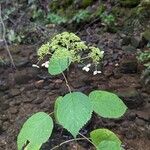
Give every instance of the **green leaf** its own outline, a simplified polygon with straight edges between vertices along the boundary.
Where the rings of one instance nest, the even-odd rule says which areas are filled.
[[[57,123],[58,123],[57,114],[57,110],[58,106],[63,98],[64,97],[60,96],[56,99],[54,107],[54,114],[56,122]]]
[[[42,144],[46,142],[49,138],[51,135],[53,127],[53,122],[50,116],[47,114],[43,112],[38,112],[30,117],[24,124],[17,138],[17,140],[18,150],[22,150],[22,149],[25,145],[27,150],[39,150]],[[26,141],[30,142],[27,145],[26,144],[28,142]]]
[[[120,98],[116,95],[112,93],[104,91],[97,90],[92,92],[91,92],[89,96],[90,100],[91,99],[94,111],[99,115],[105,118],[118,118],[120,117],[126,112],[127,108],[126,106]]]
[[[121,145],[120,147],[119,143],[112,141],[103,141],[98,145],[97,150],[122,150]]]
[[[52,75],[57,75],[61,73],[67,69],[71,63],[71,60],[69,55],[70,55],[68,51],[64,49],[61,51],[56,51],[52,56],[50,59],[49,63],[48,72]]]
[[[101,143],[99,142],[106,141],[113,141],[119,143],[121,146],[121,142],[119,138],[111,131],[107,129],[97,129],[95,130],[90,133],[90,137],[93,143],[97,146]]]
[[[59,124],[63,126],[66,130],[67,129],[75,138],[79,132],[80,129],[86,124],[88,120],[90,120],[92,112],[92,106],[91,102],[88,97],[84,94],[79,92],[74,92],[72,93],[66,94],[61,101],[60,101],[58,106],[57,107],[57,117]]]

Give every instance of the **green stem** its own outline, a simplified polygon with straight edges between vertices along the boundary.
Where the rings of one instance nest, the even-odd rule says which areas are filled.
[[[92,57],[89,56],[87,56],[80,59],[82,60],[87,59]]]
[[[53,112],[52,112],[48,114],[50,116],[55,113]]]
[[[90,143],[95,147],[97,146],[90,140],[88,139],[90,138],[88,138],[82,134],[80,132],[79,135],[80,135]]]
[[[51,150],[53,150],[60,147],[65,144],[66,144],[70,142],[82,140],[87,140],[84,138],[75,138],[77,139],[72,139],[65,141],[58,145],[52,148]]]
[[[67,86],[70,93],[71,93],[71,89],[68,83],[68,81],[64,73],[62,71],[62,74],[65,80],[66,86]]]

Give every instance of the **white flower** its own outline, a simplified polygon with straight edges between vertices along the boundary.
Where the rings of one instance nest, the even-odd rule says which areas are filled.
[[[91,67],[91,64],[87,64],[86,66],[81,69],[87,72],[89,72],[90,68],[88,67]]]
[[[32,64],[32,67],[39,68],[40,68],[38,65],[34,64]]]
[[[93,75],[99,74],[103,72],[96,70],[93,72]]]
[[[117,62],[115,65],[116,67],[120,65],[118,64]]]
[[[40,66],[48,68],[49,64],[49,61],[47,61]]]
[[[86,67],[84,67],[81,69],[87,72],[89,72],[90,69],[89,68],[85,66]]]
[[[102,56],[104,53],[104,51],[101,51]]]
[[[92,66],[91,65],[90,63],[85,66],[88,67],[88,68]]]

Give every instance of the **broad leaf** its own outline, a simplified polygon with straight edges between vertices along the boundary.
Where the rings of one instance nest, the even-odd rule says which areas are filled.
[[[75,137],[76,137],[79,132],[80,129],[86,124],[88,120],[90,120],[92,112],[92,106],[91,102],[88,97],[84,94],[79,92],[75,92],[67,94],[63,97],[63,98],[59,103],[57,106],[57,117],[59,124],[60,124],[66,129]]]
[[[58,51],[54,53],[50,59],[49,63],[48,72],[52,75],[57,75],[61,73],[66,70],[69,66],[71,62],[68,51],[66,50],[61,50],[63,51]]]
[[[111,131],[107,129],[97,129],[95,130],[90,133],[90,137],[93,143],[98,146],[100,143],[100,142],[105,141],[113,141],[119,143],[121,146],[121,142],[119,138]]]
[[[126,111],[127,107],[126,106],[123,102],[118,96],[114,94],[109,92],[96,90],[96,91],[91,92],[89,96],[90,100],[91,99],[94,111],[99,115],[105,118],[118,118],[122,116]]]
[[[112,141],[103,141],[97,146],[97,150],[122,150],[121,145],[120,147],[119,143]]]
[[[51,135],[53,127],[53,122],[50,116],[47,114],[43,112],[38,112],[30,117],[24,124],[18,136],[17,140],[18,150],[22,150],[22,148],[26,145],[26,148],[28,150],[39,150],[42,144],[46,142],[49,138]],[[28,143],[27,146],[26,143],[27,143]]]
[[[58,106],[63,98],[64,97],[60,96],[56,99],[54,107],[54,114],[56,122],[57,123],[58,123],[57,114],[57,110]]]

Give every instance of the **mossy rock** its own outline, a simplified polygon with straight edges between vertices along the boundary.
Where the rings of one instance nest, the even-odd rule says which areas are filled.
[[[140,4],[140,0],[119,0],[119,1],[122,6],[129,7],[134,7]]]
[[[142,0],[141,2],[141,6],[148,8],[150,8],[150,0]]]
[[[52,11],[57,11],[59,9],[65,9],[69,7],[69,6],[73,4],[73,0],[56,0],[58,1],[53,1],[49,4],[51,5],[49,6]]]
[[[88,6],[94,1],[92,0],[82,0],[82,7],[86,8]]]
[[[145,31],[142,35],[144,39],[150,42],[150,28],[146,30]]]

